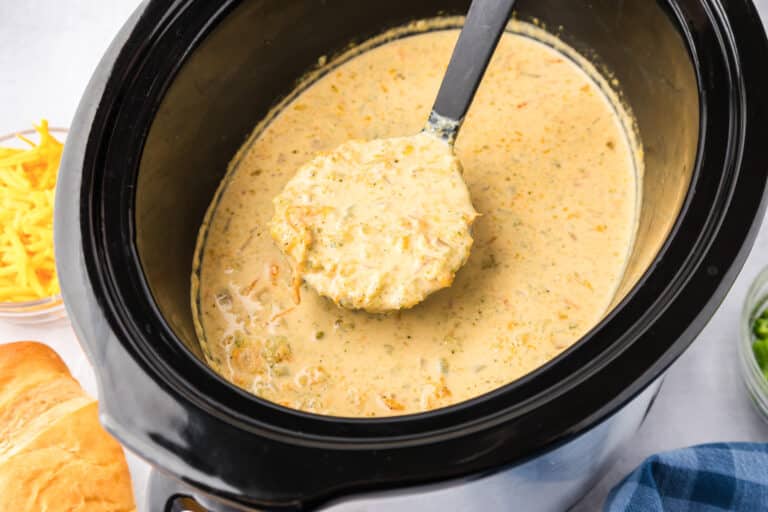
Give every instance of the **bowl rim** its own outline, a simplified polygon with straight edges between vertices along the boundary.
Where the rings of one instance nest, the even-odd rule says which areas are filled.
[[[0,144],[6,141],[15,139],[17,135],[34,135],[38,133],[36,129],[32,128],[26,128],[26,129],[18,131],[7,132],[0,135]],[[50,126],[49,124],[48,131],[54,133],[62,133],[66,136],[69,132],[69,128],[58,126]]]

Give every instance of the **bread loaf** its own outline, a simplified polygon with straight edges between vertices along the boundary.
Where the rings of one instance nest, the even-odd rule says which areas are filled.
[[[18,342],[0,346],[0,511],[31,512],[122,512],[135,511],[129,474],[122,448],[99,424],[96,401],[86,395],[57,354],[47,346],[36,342]]]

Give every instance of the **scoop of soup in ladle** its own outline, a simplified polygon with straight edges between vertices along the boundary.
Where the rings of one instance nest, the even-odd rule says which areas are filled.
[[[456,273],[467,260],[472,244],[471,226],[477,215],[462,175],[461,165],[453,150],[453,143],[478,86],[507,22],[514,0],[473,0],[425,129],[414,136],[346,142],[330,152],[320,154],[301,167],[274,201],[275,213],[271,223],[271,235],[291,263],[297,302],[302,281],[343,307],[374,312],[384,312],[412,307],[437,290],[450,286]]]

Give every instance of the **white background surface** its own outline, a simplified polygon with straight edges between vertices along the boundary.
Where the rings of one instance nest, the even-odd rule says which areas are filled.
[[[763,266],[768,264],[768,224],[765,223],[744,269],[720,309],[693,345],[670,369],[654,408],[639,433],[623,450],[617,462],[600,483],[575,509],[580,512],[598,510],[609,489],[647,456],[659,451],[712,441],[768,441],[768,427],[753,410],[740,381],[736,347],[738,319],[742,300],[751,281]],[[68,126],[81,95],[98,61],[114,35],[139,2],[135,0],[0,0],[0,134],[24,128],[45,116],[53,125]],[[64,357],[74,374],[90,392],[96,393],[92,373],[68,326],[26,328],[0,323],[0,343],[26,339],[40,340],[50,344]],[[143,488],[143,470],[139,462],[131,458],[137,488]],[[768,14],[768,0],[756,0],[764,16]]]

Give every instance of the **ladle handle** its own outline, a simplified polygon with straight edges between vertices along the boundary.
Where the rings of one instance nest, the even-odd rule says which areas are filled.
[[[515,0],[473,0],[470,7],[432,109],[426,128],[452,143],[469,108],[487,66],[508,21]]]

